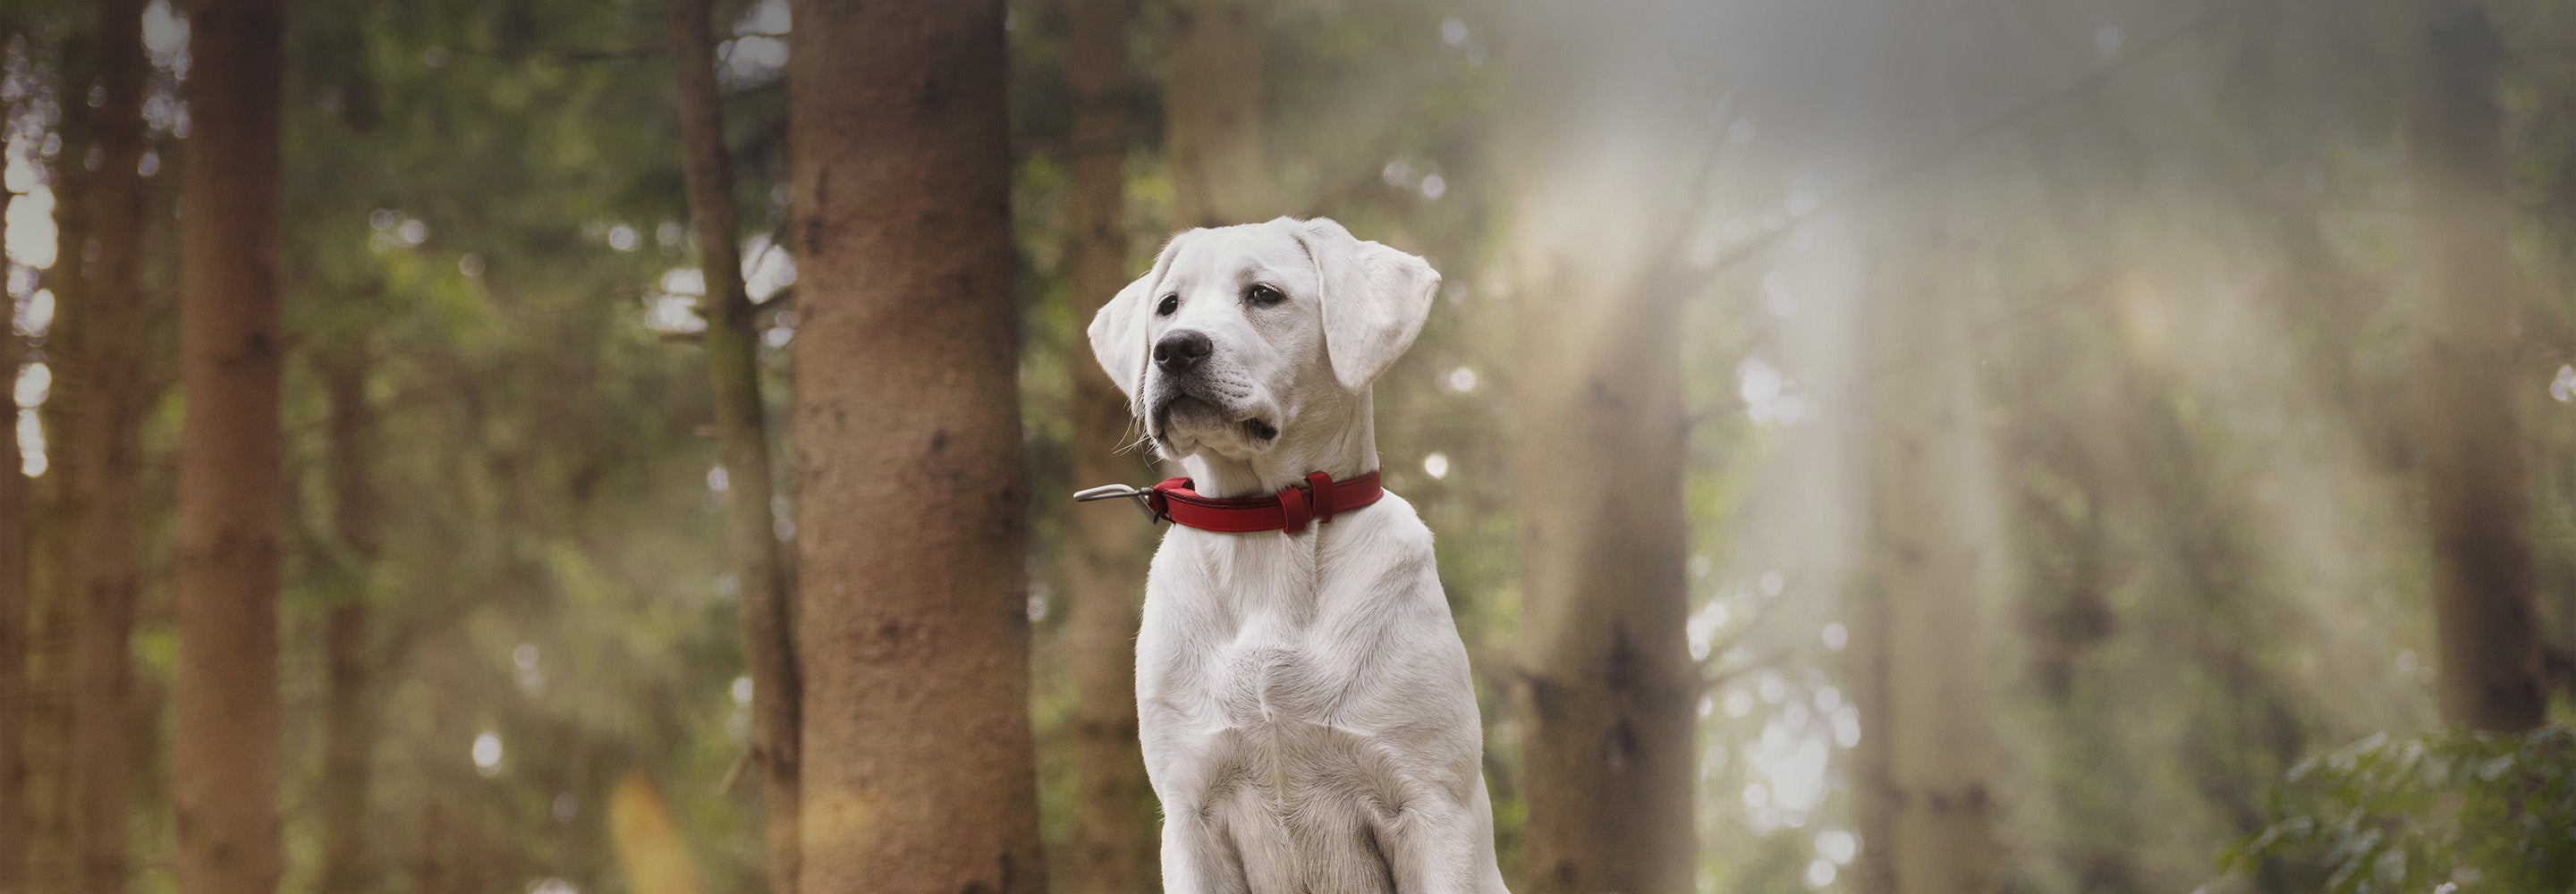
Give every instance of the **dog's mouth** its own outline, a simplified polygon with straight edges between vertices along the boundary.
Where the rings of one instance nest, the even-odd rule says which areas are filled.
[[[1263,449],[1278,438],[1279,431],[1273,422],[1256,413],[1247,413],[1221,406],[1216,402],[1190,394],[1180,394],[1153,406],[1151,416],[1151,432],[1155,438],[1171,447],[1175,424],[1202,432],[1219,431],[1229,426],[1250,446]]]

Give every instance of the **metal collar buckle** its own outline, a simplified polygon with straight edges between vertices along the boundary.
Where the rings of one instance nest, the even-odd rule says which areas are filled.
[[[1108,484],[1077,491],[1072,498],[1079,503],[1118,498],[1131,498],[1147,518],[1150,524],[1163,522],[1167,517],[1154,506],[1155,491],[1150,488],[1140,489],[1122,484]]]

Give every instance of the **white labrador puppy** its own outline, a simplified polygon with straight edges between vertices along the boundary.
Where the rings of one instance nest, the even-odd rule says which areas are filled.
[[[1437,578],[1430,533],[1406,501],[1392,495],[1295,532],[1224,533],[1173,525],[1152,563],[1138,647],[1137,681],[1143,754],[1164,811],[1163,879],[1170,894],[1507,894],[1497,868],[1471,669]],[[1355,237],[1334,221],[1281,218],[1266,223],[1186,231],[1173,239],[1148,272],[1103,307],[1088,329],[1095,355],[1130,400],[1159,454],[1182,462],[1199,493],[1212,497],[1272,497],[1318,471],[1343,481],[1378,470],[1369,386],[1417,337],[1441,278],[1423,259]]]

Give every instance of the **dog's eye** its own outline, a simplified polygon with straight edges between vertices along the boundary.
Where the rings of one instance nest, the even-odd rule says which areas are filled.
[[[1263,306],[1274,305],[1284,300],[1286,296],[1279,290],[1266,285],[1254,285],[1247,291],[1245,296],[1246,300],[1256,305]]]
[[[1157,311],[1157,316],[1169,316],[1176,312],[1179,304],[1177,293],[1164,296],[1158,306]]]

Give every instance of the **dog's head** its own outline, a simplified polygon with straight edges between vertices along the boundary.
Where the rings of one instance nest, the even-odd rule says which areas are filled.
[[[1441,277],[1421,258],[1355,237],[1331,219],[1297,220],[1283,217],[1266,223],[1187,231],[1171,239],[1147,274],[1126,287],[1100,310],[1087,331],[1097,360],[1127,396],[1159,453],[1174,460],[1205,450],[1238,461],[1267,451],[1310,410],[1347,405],[1413,343],[1424,321]]]

